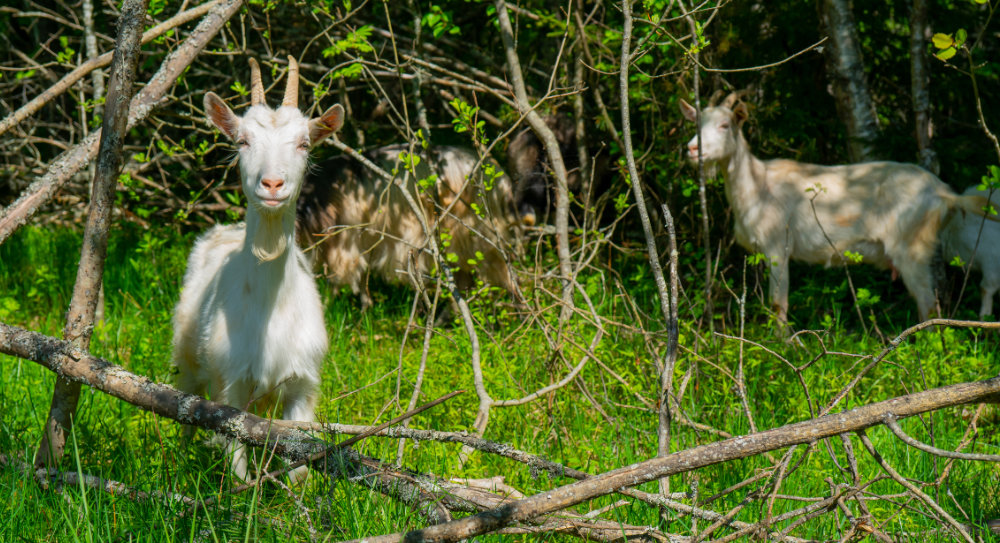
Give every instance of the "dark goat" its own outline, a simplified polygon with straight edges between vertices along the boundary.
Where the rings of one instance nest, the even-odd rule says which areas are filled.
[[[550,214],[555,209],[555,181],[544,146],[530,127],[517,132],[508,147],[508,171],[515,183],[514,198],[522,223],[528,226],[547,221]],[[556,137],[567,171],[567,188],[579,203],[592,201],[597,191],[592,190],[590,195],[582,194],[588,185],[582,177],[576,135],[576,128],[572,118],[560,115],[547,115],[544,120]],[[593,183],[598,187],[607,187],[609,183],[607,154],[601,153],[594,161]]]

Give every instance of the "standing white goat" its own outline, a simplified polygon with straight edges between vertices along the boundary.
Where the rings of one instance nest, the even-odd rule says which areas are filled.
[[[216,226],[199,237],[190,256],[181,297],[175,310],[173,362],[179,370],[178,386],[189,393],[210,394],[215,400],[244,410],[259,399],[258,407],[272,405],[280,398],[284,402],[284,419],[312,422],[322,362],[328,346],[320,298],[312,275],[295,240],[295,209],[307,166],[309,148],[341,127],[344,110],[337,104],[313,121],[305,117],[297,108],[298,68],[294,58],[289,57],[288,82],[282,106],[273,110],[266,105],[259,67],[251,58],[252,104],[241,119],[213,92],[205,94],[204,105],[208,119],[237,145],[243,192],[247,197],[246,224]],[[234,441],[228,446],[233,474],[245,480],[249,477],[246,448]],[[290,474],[294,482],[308,475],[305,466]]]
[[[993,299],[1000,287],[1000,224],[988,222],[984,223],[982,218],[957,213],[941,232],[942,252],[947,261],[957,255],[974,269],[982,271],[980,318],[984,319],[993,313]],[[989,191],[979,189],[974,186],[965,191],[964,195],[977,195],[989,198]],[[991,198],[994,208],[1000,208],[1000,195],[996,190]]]
[[[736,240],[748,250],[763,252],[770,264],[769,293],[779,321],[787,322],[789,274],[788,263],[791,258],[809,263],[831,265],[862,261],[900,274],[910,294],[916,298],[920,319],[926,319],[936,304],[931,263],[940,230],[953,210],[960,209],[983,216],[987,200],[979,196],[958,196],[936,176],[916,165],[891,162],[874,162],[846,165],[822,166],[781,159],[763,161],[753,156],[740,128],[749,115],[737,92],[731,93],[719,107],[710,105],[701,112],[700,129],[703,161],[712,168],[719,167],[725,179],[726,196],[734,211]],[[686,119],[695,123],[698,111],[682,99],[679,108]],[[695,163],[700,155],[697,135],[687,143],[688,158]]]

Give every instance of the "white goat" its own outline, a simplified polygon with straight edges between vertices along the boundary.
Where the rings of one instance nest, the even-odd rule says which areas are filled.
[[[442,237],[440,246],[445,254],[452,254],[457,286],[464,290],[472,286],[474,272],[488,284],[513,290],[513,280],[500,248],[509,244],[517,221],[514,215],[511,183],[507,175],[500,175],[487,184],[482,171],[476,171],[477,157],[467,151],[453,147],[437,147],[421,152],[412,173],[408,174],[400,161],[401,154],[410,150],[407,145],[392,145],[365,153],[367,159],[386,170],[407,176],[408,183],[388,182],[351,157],[341,156],[323,162],[312,168],[298,205],[299,242],[305,247],[316,245],[314,260],[333,285],[349,285],[365,309],[372,304],[367,285],[369,275],[374,273],[391,283],[408,283],[411,275],[421,282],[434,266],[426,247],[426,236],[418,217],[407,203],[401,190],[417,195],[427,223]],[[433,181],[418,188],[418,180]]]
[[[861,261],[899,273],[911,295],[916,298],[920,319],[926,319],[936,304],[931,263],[938,240],[938,233],[954,209],[961,209],[983,216],[987,200],[979,196],[958,196],[936,176],[916,165],[890,162],[876,162],[831,166],[821,166],[780,159],[764,161],[754,157],[740,129],[749,114],[734,92],[718,107],[710,105],[701,112],[700,129],[703,161],[713,168],[720,168],[725,179],[726,196],[734,211],[736,240],[748,250],[763,252],[770,264],[769,293],[779,321],[787,322],[789,273],[788,264],[791,258],[809,263],[831,265]],[[686,119],[695,123],[698,111],[682,99],[679,108]],[[687,145],[689,159],[696,164],[699,152],[697,135]]]
[[[1000,287],[1000,224],[985,222],[979,217],[962,214],[956,214],[941,232],[942,251],[946,261],[958,256],[969,265],[982,273],[980,318],[984,319],[993,313],[993,299]],[[989,190],[980,190],[974,186],[965,191],[964,195],[978,195],[982,197],[989,197]],[[991,200],[995,208],[1000,208],[1000,194],[995,190]]]
[[[296,201],[304,180],[310,147],[340,128],[344,110],[337,104],[313,121],[305,117],[297,108],[298,66],[291,56],[283,106],[273,110],[266,105],[258,64],[251,58],[252,104],[241,119],[213,92],[205,94],[204,105],[208,119],[237,145],[243,192],[247,197],[246,224],[216,226],[199,237],[190,256],[181,297],[175,310],[173,362],[179,370],[178,386],[187,392],[211,395],[215,400],[244,410],[257,399],[259,409],[282,399],[285,419],[312,422],[322,362],[328,346],[320,296],[294,236]],[[246,448],[234,441],[228,445],[233,473],[245,481],[249,476]],[[304,465],[290,475],[295,482],[308,474]]]

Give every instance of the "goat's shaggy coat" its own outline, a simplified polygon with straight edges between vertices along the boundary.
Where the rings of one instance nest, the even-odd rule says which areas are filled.
[[[832,166],[821,166],[780,159],[763,161],[753,155],[740,129],[748,113],[734,92],[721,106],[705,108],[701,113],[701,144],[703,161],[724,173],[726,197],[733,209],[736,240],[748,250],[763,252],[770,265],[769,292],[779,320],[785,322],[788,303],[788,264],[790,259],[829,266],[860,261],[885,269],[898,271],[911,295],[916,298],[920,319],[926,319],[935,305],[932,263],[940,229],[956,208],[982,215],[986,199],[978,196],[958,196],[936,176],[915,165],[890,162],[877,162]],[[681,99],[680,109],[687,120],[694,122],[698,111]],[[688,158],[696,162],[699,150],[697,136],[688,142]]]
[[[389,171],[398,171],[397,176],[408,176],[403,186],[388,182],[351,157],[341,156],[321,163],[311,171],[298,204],[298,229],[300,243],[305,247],[315,246],[316,267],[335,285],[348,285],[366,308],[371,302],[367,286],[369,275],[374,273],[391,283],[421,284],[434,267],[420,221],[400,191],[404,189],[419,197],[418,201],[425,211],[425,218],[440,238],[439,245],[445,254],[452,253],[458,286],[464,289],[471,286],[475,274],[488,284],[512,290],[512,280],[501,250],[510,243],[514,224],[511,186],[506,174],[486,183],[481,172],[476,170],[477,158],[467,151],[452,147],[439,147],[423,152],[413,174],[407,174],[399,161],[400,154],[410,150],[405,144],[380,148],[366,153],[367,159]],[[416,181],[431,179],[420,186]]]
[[[1000,287],[1000,224],[984,220],[979,216],[957,212],[941,233],[942,249],[945,260],[949,261],[957,255],[968,265],[982,273],[980,319],[993,314],[993,299]],[[965,190],[964,195],[989,196],[989,190],[980,190],[975,186]],[[995,209],[1000,209],[1000,192],[994,191],[991,200]]]
[[[253,61],[253,104],[241,119],[214,92],[205,95],[205,108],[210,121],[240,146],[238,159],[247,207],[245,223],[216,226],[199,237],[191,253],[180,300],[175,310],[173,363],[178,369],[178,387],[188,392],[211,396],[215,400],[244,410],[252,404],[260,410],[274,405],[279,398],[284,404],[283,419],[312,422],[323,359],[327,349],[327,338],[320,298],[312,275],[294,237],[295,203],[302,185],[310,146],[340,127],[344,113],[338,104],[312,122],[302,115],[295,104],[297,67],[290,57],[289,83],[284,106],[272,111],[264,102],[258,67]],[[232,472],[243,480],[248,479],[248,463],[245,447],[235,442],[229,444]],[[295,481],[307,473],[304,466],[290,474]]]

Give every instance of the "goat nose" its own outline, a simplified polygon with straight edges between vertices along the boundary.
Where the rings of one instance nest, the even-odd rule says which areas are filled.
[[[267,178],[263,178],[261,181],[262,185],[271,192],[275,192],[284,185],[283,179]]]

